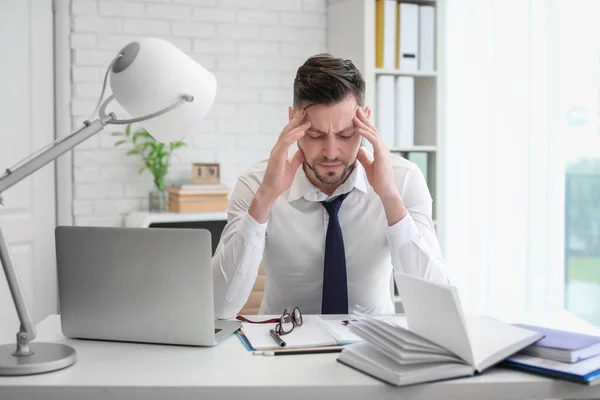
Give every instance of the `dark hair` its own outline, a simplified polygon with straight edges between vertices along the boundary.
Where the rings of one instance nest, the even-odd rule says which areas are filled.
[[[304,64],[298,68],[294,82],[294,109],[302,108],[315,104],[331,105],[342,101],[349,95],[354,95],[359,106],[363,107],[365,92],[365,82],[361,74],[352,61],[334,57],[328,53],[323,53],[312,56],[306,60]]]

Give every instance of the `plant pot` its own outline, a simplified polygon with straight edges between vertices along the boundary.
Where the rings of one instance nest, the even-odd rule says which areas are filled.
[[[149,192],[149,212],[168,212],[168,191],[153,190]]]

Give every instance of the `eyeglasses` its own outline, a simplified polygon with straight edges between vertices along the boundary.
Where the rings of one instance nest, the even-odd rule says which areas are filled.
[[[274,330],[278,335],[282,336],[291,333],[295,327],[302,325],[303,321],[302,313],[298,307],[295,307],[290,315],[287,311],[287,309],[285,309],[281,317],[260,321],[253,321],[246,318],[242,316],[237,316],[236,319],[247,322],[252,323],[262,324],[271,323],[277,323]]]

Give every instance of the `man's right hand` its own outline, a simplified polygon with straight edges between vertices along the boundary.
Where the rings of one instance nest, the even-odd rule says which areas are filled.
[[[306,116],[306,110],[300,109],[286,126],[281,133],[271,152],[263,180],[250,206],[249,213],[257,222],[262,223],[266,222],[272,206],[281,193],[290,187],[297,170],[304,160],[304,156],[301,150],[298,150],[291,161],[288,161],[288,153],[290,146],[305,134],[305,130],[310,127],[310,122],[303,122]]]

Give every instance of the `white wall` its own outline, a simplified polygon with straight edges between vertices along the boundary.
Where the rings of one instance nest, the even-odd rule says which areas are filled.
[[[190,147],[178,151],[169,175],[171,182],[190,179],[191,162],[221,162],[222,181],[233,187],[237,176],[243,169],[268,156],[274,142],[287,121],[287,106],[291,105],[293,79],[297,69],[307,57],[326,50],[326,0],[148,0],[128,1],[72,0],[72,30],[71,37],[72,59],[72,129],[77,129],[95,108],[106,68],[118,50],[130,41],[142,36],[155,36],[168,40],[215,73],[219,86],[215,105],[208,117],[186,140]],[[148,171],[138,176],[139,158],[125,155],[126,149],[114,147],[115,138],[109,133],[123,128],[110,126],[106,130],[78,146],[73,152],[73,211],[75,225],[95,225],[120,226],[126,213],[147,207],[147,193],[152,187],[152,176]]]

